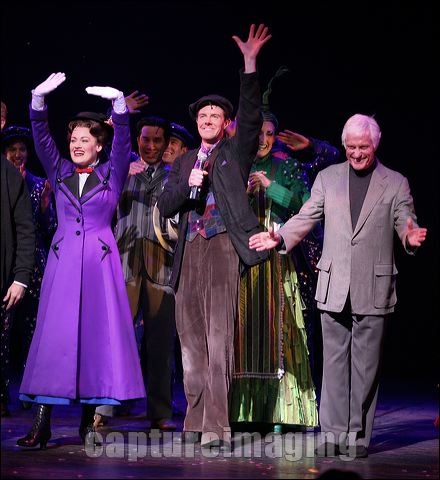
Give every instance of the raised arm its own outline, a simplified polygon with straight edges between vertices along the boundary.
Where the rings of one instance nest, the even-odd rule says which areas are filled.
[[[129,169],[131,150],[131,139],[129,125],[129,112],[123,92],[115,88],[107,86],[90,86],[85,89],[88,94],[99,96],[105,99],[111,100],[113,109],[112,114],[112,123],[114,130],[114,136],[110,155],[110,159],[115,169],[118,180],[117,182],[122,190]]]
[[[44,81],[32,90],[32,97],[30,109],[30,114],[34,143],[37,154],[45,170],[51,185],[55,185],[55,177],[57,168],[61,161],[61,155],[52,137],[48,123],[48,114],[45,102],[45,97],[67,79],[63,72],[52,73],[45,81]]]

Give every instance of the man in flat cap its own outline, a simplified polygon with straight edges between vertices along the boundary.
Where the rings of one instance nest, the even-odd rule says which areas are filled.
[[[170,139],[166,148],[163,154],[162,159],[165,163],[170,164],[174,163],[175,159],[180,155],[188,151],[193,146],[194,142],[194,137],[184,126],[177,123],[171,122],[171,128]]]
[[[169,166],[173,164],[176,158],[186,152],[191,148],[195,141],[193,135],[182,125],[172,122],[170,125],[170,136],[167,147],[163,153],[162,158],[163,163]],[[174,252],[178,231],[178,223],[179,215],[169,218],[165,218],[161,216],[156,203],[153,209],[153,224],[156,236],[162,247],[170,252]]]
[[[224,97],[217,95],[206,95],[189,106],[190,115],[195,119],[201,140],[201,146],[178,157],[174,163],[163,192],[158,201],[159,212],[167,218],[179,214],[179,230],[171,281],[176,294],[176,324],[181,345],[185,395],[188,403],[184,425],[185,439],[196,440],[201,433],[201,447],[229,450],[231,446],[231,434],[229,422],[229,395],[233,364],[233,350],[234,328],[238,306],[240,268],[256,264],[268,258],[248,248],[248,238],[260,229],[258,220],[249,205],[246,190],[250,169],[258,148],[258,139],[262,121],[260,110],[261,98],[256,69],[256,59],[261,48],[271,37],[266,26],[251,25],[247,41],[243,42],[239,37],[233,36],[244,57],[244,71],[240,72],[241,87],[237,121],[237,134],[229,140],[225,132],[233,114],[232,104]]]

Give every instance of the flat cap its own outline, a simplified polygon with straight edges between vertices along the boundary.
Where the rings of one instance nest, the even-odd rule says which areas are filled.
[[[189,112],[192,118],[195,119],[197,118],[198,111],[202,108],[208,105],[213,105],[218,106],[224,110],[226,118],[232,118],[233,112],[233,105],[229,100],[222,96],[214,94],[210,95],[204,96],[189,106]]]
[[[183,126],[179,124],[175,123],[171,123],[171,132],[170,137],[174,137],[177,138],[182,141],[183,145],[189,148],[191,148],[192,145],[194,141],[194,138],[192,134]]]

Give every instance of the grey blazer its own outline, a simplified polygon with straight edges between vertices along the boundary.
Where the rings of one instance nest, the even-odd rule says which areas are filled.
[[[310,198],[296,215],[289,219],[278,232],[283,238],[286,248],[279,253],[286,253],[302,240],[319,220],[324,219],[324,241],[322,255],[318,264],[319,276],[315,298],[319,309],[332,312],[341,312],[349,293],[353,313],[361,315],[382,315],[392,312],[397,301],[395,288],[397,272],[394,256],[394,229],[408,254],[415,253],[406,247],[406,218],[411,217],[416,225],[416,218],[408,181],[403,175],[386,167],[379,162],[373,172],[368,190],[356,226],[352,229],[349,196],[349,162],[332,165],[319,172],[313,185]]]

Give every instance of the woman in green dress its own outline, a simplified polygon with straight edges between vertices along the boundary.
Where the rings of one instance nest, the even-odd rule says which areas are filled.
[[[236,327],[235,340],[235,367],[231,403],[231,421],[313,427],[318,425],[316,394],[310,366],[305,317],[305,303],[301,295],[299,278],[296,270],[294,257],[290,255],[279,255],[275,250],[271,250],[269,260],[248,269],[241,278],[239,323]],[[289,150],[280,148],[276,141],[278,126],[277,118],[267,110],[263,110],[263,123],[260,136],[258,153],[249,178],[248,192],[250,201],[262,225],[266,228],[280,226],[299,210],[310,194],[310,183],[307,171],[307,165],[288,154]],[[304,141],[301,149],[310,149],[312,166],[329,144],[300,136]],[[336,148],[327,149],[333,160]],[[285,142],[292,151],[292,146]]]

